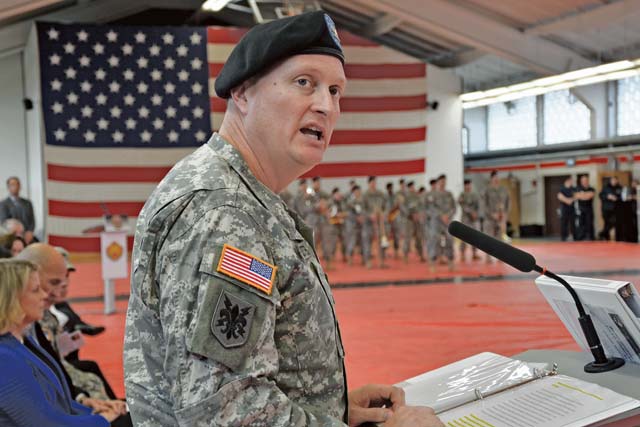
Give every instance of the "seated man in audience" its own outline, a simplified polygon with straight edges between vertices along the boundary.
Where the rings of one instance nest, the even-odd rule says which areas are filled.
[[[104,332],[105,328],[102,326],[97,326],[91,325],[82,320],[78,314],[74,311],[67,301],[67,297],[70,273],[76,271],[75,266],[70,262],[68,253],[63,247],[54,247],[64,257],[67,269],[67,282],[60,288],[59,302],[55,303],[53,312],[60,321],[62,316],[57,313],[67,317],[64,320],[59,322],[65,331],[70,332],[79,331],[86,335],[93,336]]]
[[[99,410],[85,406],[73,401],[62,372],[51,357],[29,337],[24,337],[24,332],[32,323],[42,319],[47,293],[40,284],[37,266],[25,260],[5,259],[0,261],[0,379],[0,425],[8,427],[34,426],[107,427],[110,420],[114,420],[121,415],[117,411],[110,409]]]
[[[24,238],[27,243],[31,243],[34,239],[35,220],[33,208],[31,203],[28,199],[20,197],[20,192],[21,186],[19,178],[12,176],[7,179],[7,188],[9,193],[8,197],[0,202],[0,223],[10,218],[19,220],[24,225]]]
[[[6,229],[7,233],[20,237],[24,239],[25,237],[25,228],[21,221],[14,218],[10,218],[4,220],[2,224],[3,228]]]
[[[45,311],[42,319],[34,324],[32,335],[34,335],[39,345],[52,356],[64,374],[73,395],[79,402],[96,410],[111,410],[121,413],[125,413],[125,403],[118,400],[112,400],[108,397],[101,379],[93,373],[81,371],[60,357],[56,347],[58,328],[57,320],[49,310],[58,297],[61,288],[66,281],[67,271],[63,256],[52,246],[40,242],[29,246],[19,254],[17,258],[30,261],[37,265],[41,284],[47,294],[45,302]],[[132,425],[128,414],[118,419],[118,425]]]

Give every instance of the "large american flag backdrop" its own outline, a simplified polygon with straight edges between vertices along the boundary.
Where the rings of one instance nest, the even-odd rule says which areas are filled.
[[[128,215],[132,225],[150,193],[175,162],[208,140],[211,133],[219,127],[225,110],[225,102],[214,95],[213,84],[227,57],[246,29],[215,27],[130,27],[71,25],[39,23],[37,29],[44,125],[45,201],[47,208],[46,231],[49,243],[77,252],[99,252],[99,237],[82,232],[101,223],[104,211]],[[425,170],[426,116],[426,65],[412,58],[345,32],[340,32],[346,58],[347,91],[341,102],[342,114],[323,162],[306,175],[323,176],[326,188],[346,183],[350,178],[377,175],[384,181],[401,177],[423,179]]]

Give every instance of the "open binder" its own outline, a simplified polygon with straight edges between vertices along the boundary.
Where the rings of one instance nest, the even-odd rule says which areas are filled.
[[[528,363],[491,353],[482,353],[404,381],[398,385],[404,389],[408,405],[419,405],[432,407],[447,427],[575,427],[611,425],[612,422],[640,414],[640,401],[623,395],[598,385],[574,378],[558,374],[555,366],[549,369],[546,364]]]

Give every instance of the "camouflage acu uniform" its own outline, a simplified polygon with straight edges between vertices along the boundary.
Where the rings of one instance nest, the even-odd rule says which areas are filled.
[[[327,231],[328,221],[327,211],[323,211],[320,207],[320,201],[322,200],[327,206],[331,198],[329,194],[321,190],[320,191],[313,193],[310,198],[310,208],[309,213],[305,219],[308,225],[313,229],[314,235],[314,239],[317,245],[324,247],[324,237]],[[323,255],[326,257],[323,250]]]
[[[369,229],[372,235],[367,237],[376,247],[377,254],[380,260],[384,260],[385,254],[385,248],[382,247],[382,237],[386,230],[383,230],[384,225],[385,209],[386,195],[381,191],[368,189],[365,193],[363,197],[365,211],[367,214],[367,220],[370,224]]]
[[[455,200],[451,192],[446,191],[437,191],[433,192],[433,204],[430,210],[430,223],[428,247],[429,258],[433,261],[441,254],[439,249],[442,249],[442,254],[452,261],[454,257],[452,237],[448,232],[448,223],[443,221],[442,216],[445,215],[451,220],[456,211],[456,205]]]
[[[424,216],[423,239],[427,247],[427,252],[430,245],[432,245],[431,239],[436,237],[431,229],[432,228],[431,217],[433,213],[432,211],[434,207],[434,199],[436,192],[435,190],[430,190],[425,193],[422,201],[421,210]]]
[[[400,243],[404,238],[404,233],[407,219],[406,202],[406,192],[398,191],[390,198],[388,211],[389,213],[389,222],[394,242],[394,251],[398,251],[400,247]]]
[[[474,192],[462,192],[458,199],[458,203],[462,211],[461,222],[474,228],[479,229],[480,196]],[[464,254],[467,245],[464,241],[460,241],[460,252]],[[475,256],[477,249],[472,246],[472,252]]]
[[[312,232],[297,215],[289,213],[280,199],[254,177],[239,152],[215,133],[209,142],[178,163],[161,182],[145,205],[138,219],[132,265],[132,282],[125,335],[124,362],[127,398],[135,426],[343,426],[346,421],[347,397],[343,350],[331,292],[326,276],[314,252]],[[241,251],[259,266],[261,272],[272,264],[271,292],[221,270],[230,249]]]
[[[63,366],[69,375],[71,381],[75,387],[89,394],[90,397],[105,400],[110,399],[101,378],[95,374],[91,372],[82,371],[68,362],[60,354],[60,359]],[[61,332],[61,328],[57,319],[49,310],[45,310],[42,320],[39,322],[46,337],[58,354],[59,352],[57,342],[58,336]]]
[[[405,223],[405,229],[403,247],[403,252],[406,259],[410,250],[410,244],[413,239],[415,242],[415,247],[420,259],[424,259],[423,250],[423,226],[420,197],[418,193],[407,192],[406,196],[405,205],[407,215],[407,219]]]
[[[292,209],[298,216],[304,220],[307,218],[310,213],[312,208],[310,196],[306,193],[299,192],[293,199],[292,203],[293,209]]]
[[[288,208],[290,209],[294,209],[293,203],[294,199],[292,194],[287,190],[285,190],[278,194]]]
[[[347,203],[347,208],[348,214],[346,220],[346,250],[347,258],[351,260],[356,246],[359,245],[362,253],[362,261],[365,262],[371,258],[371,235],[372,237],[371,223],[366,214],[363,197],[357,198],[352,194]]]
[[[507,189],[502,186],[495,187],[489,186],[486,190],[483,197],[484,207],[484,222],[483,224],[484,232],[496,238],[502,238],[501,233],[504,232],[503,225],[509,212],[509,194]]]
[[[333,260],[337,252],[337,245],[339,241],[343,259],[345,256],[345,244],[344,231],[346,211],[345,201],[340,199],[340,201],[332,199],[330,202],[329,207],[327,227],[324,234],[325,240],[323,244],[323,251],[325,255],[330,257]]]

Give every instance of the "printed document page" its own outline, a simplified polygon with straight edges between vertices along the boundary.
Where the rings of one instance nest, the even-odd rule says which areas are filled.
[[[634,409],[640,407],[640,401],[619,394],[597,385],[561,375],[556,375],[543,378],[481,400],[439,414],[440,419],[448,427],[568,427],[579,427],[588,426]]]

